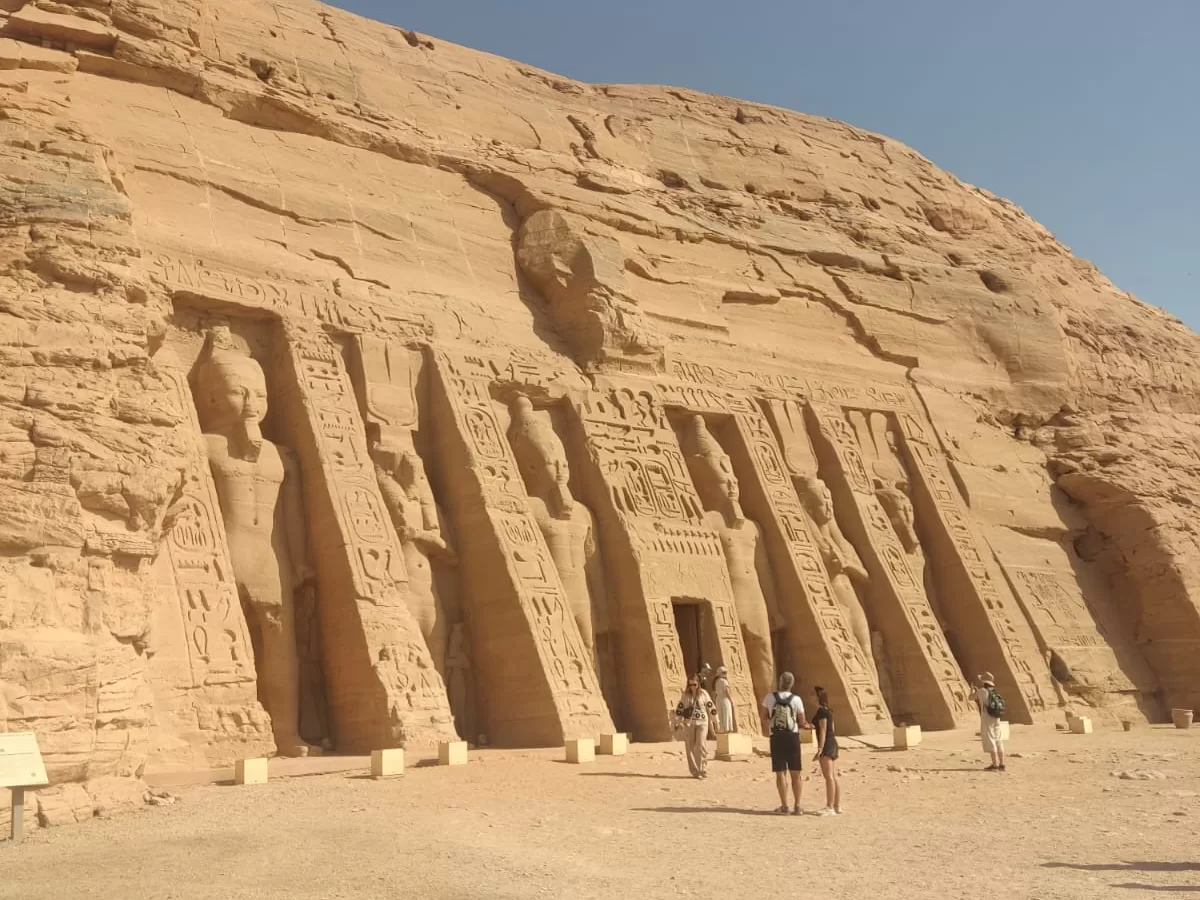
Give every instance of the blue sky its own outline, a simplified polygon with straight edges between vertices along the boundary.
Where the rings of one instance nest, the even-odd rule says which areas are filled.
[[[569,0],[340,0],[335,6],[586,81],[679,85],[833,117],[905,142],[957,176],[1015,201],[1081,256],[1094,262],[1118,285],[1200,327],[1200,55],[1200,0],[907,0],[603,0],[587,3]]]

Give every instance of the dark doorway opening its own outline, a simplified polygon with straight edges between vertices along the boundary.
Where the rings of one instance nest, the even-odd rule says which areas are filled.
[[[686,673],[690,676],[698,673],[704,660],[704,643],[706,609],[701,602],[672,601],[676,630],[678,635]]]

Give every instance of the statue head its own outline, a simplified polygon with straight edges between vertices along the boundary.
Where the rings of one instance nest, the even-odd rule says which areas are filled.
[[[685,445],[687,461],[702,500],[707,505],[723,505],[735,521],[740,521],[743,517],[739,502],[740,488],[730,459],[708,429],[703,416],[696,414],[688,420]]]
[[[802,501],[809,514],[819,526],[832,520],[833,516],[832,498],[829,489],[817,475],[808,475],[799,480]]]
[[[509,437],[520,468],[530,493],[544,500],[555,518],[565,518],[570,516],[574,503],[569,486],[570,472],[565,449],[551,426],[539,417],[530,399],[522,394],[517,394],[510,406],[511,418]]]
[[[262,368],[254,359],[233,349],[227,327],[218,327],[211,331],[206,342],[206,353],[196,368],[194,382],[196,402],[203,430],[210,433],[235,434],[244,437],[248,450],[256,456],[262,444],[260,425],[267,412],[267,386]]]

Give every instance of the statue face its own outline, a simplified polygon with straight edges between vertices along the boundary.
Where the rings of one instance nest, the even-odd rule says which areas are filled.
[[[721,491],[730,501],[737,502],[740,495],[740,490],[738,482],[733,470],[730,458],[723,454],[715,459],[715,467],[717,471],[718,481]]]
[[[267,413],[267,391],[265,377],[261,368],[252,358],[231,353],[223,352],[203,366],[199,386],[211,420],[210,427],[239,423],[260,423]]]

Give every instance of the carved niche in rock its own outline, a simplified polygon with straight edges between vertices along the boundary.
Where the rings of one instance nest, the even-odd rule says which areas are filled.
[[[290,451],[263,438],[260,425],[267,412],[267,384],[259,362],[234,348],[228,328],[220,325],[209,332],[204,352],[193,373],[193,389],[210,465],[224,521],[234,575],[256,644],[260,692],[272,721],[277,751],[282,755],[306,755],[311,748],[299,737],[300,705],[300,673],[296,639],[294,595],[297,588],[312,580],[302,523],[304,519],[298,467]]]
[[[594,513],[574,498],[570,486],[570,469],[565,449],[554,428],[548,411],[537,411],[527,396],[518,393],[511,402],[508,436],[529,496],[530,505],[564,587],[583,642],[602,685],[610,689],[616,676],[610,636],[614,627]]]
[[[772,646],[772,609],[776,608],[775,585],[760,526],[746,516],[739,501],[740,489],[731,460],[709,430],[702,415],[690,415],[686,421],[681,442],[693,482],[706,510],[704,520],[720,534],[755,693],[760,698],[775,689],[775,664]]]

